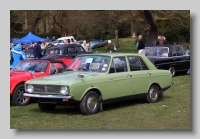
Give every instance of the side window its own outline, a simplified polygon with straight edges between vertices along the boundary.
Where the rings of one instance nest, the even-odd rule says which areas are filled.
[[[175,48],[173,46],[172,51],[172,56],[177,56]]]
[[[117,58],[113,58],[110,68],[109,74],[110,73],[114,73],[117,72],[115,73],[120,72],[127,72],[127,66],[125,57],[115,57]]]
[[[175,47],[177,55],[178,56],[182,56],[183,54],[183,49],[182,51],[181,47],[177,46]]]
[[[136,71],[141,70],[141,66],[139,57],[128,57],[128,61],[130,66],[130,71]]]
[[[144,70],[148,70],[147,66],[146,66],[142,60],[138,57],[134,57],[130,56],[132,57],[128,57],[128,61],[130,66],[130,71],[135,71]]]
[[[185,46],[181,47],[183,48],[183,54],[186,55],[190,55],[190,51],[188,47],[189,46]]]

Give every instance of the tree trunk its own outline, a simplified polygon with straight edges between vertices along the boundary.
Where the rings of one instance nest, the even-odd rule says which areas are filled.
[[[46,18],[43,18],[43,24],[44,32],[42,33],[46,34]]]
[[[119,48],[118,37],[118,30],[116,28],[115,33],[115,45],[118,49]]]
[[[146,46],[152,46],[153,40],[154,42],[157,38],[158,33],[157,32],[157,28],[158,28],[155,20],[154,19],[153,15],[152,14],[149,10],[144,10],[144,15],[146,20],[150,26],[150,28],[148,32],[148,35],[146,37]]]
[[[25,11],[24,15],[25,13],[25,30],[27,30],[27,11]]]
[[[132,38],[136,37],[136,21],[131,21],[131,37],[134,37]]]

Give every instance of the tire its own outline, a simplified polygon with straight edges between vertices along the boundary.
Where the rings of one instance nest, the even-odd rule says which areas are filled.
[[[149,89],[147,96],[147,101],[150,103],[156,103],[158,100],[160,95],[160,91],[158,86],[155,84],[151,85],[151,87]]]
[[[99,109],[100,104],[99,99],[99,97],[96,92],[92,91],[89,91],[83,98],[80,103],[79,106],[82,113],[82,114],[87,115],[93,114],[97,113],[97,112]]]
[[[169,68],[170,73],[171,72],[173,78],[175,76],[176,72],[176,68],[172,66]]]
[[[46,103],[42,103],[38,102],[38,105],[41,111],[51,111],[55,109],[56,108],[56,104]]]
[[[25,92],[24,84],[19,84],[14,90],[14,92],[12,96],[12,100],[11,100],[13,105],[20,106],[24,106],[28,104],[29,104],[30,100],[30,96],[27,100],[23,95]]]

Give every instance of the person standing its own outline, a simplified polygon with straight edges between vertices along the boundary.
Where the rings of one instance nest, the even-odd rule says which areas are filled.
[[[77,41],[75,40],[74,39],[73,44],[77,44]]]
[[[36,44],[35,45],[33,49],[34,57],[35,59],[39,59],[43,56],[42,55],[41,42],[40,41]]]
[[[88,45],[85,39],[83,42],[84,43],[80,45],[86,50],[84,51],[88,52],[89,44]]]
[[[13,58],[13,60],[11,64],[10,63],[10,68],[12,68],[16,65],[22,60],[26,60],[27,58],[25,52],[21,49],[23,48],[19,45],[21,44],[18,44],[12,48],[11,51],[11,55]]]
[[[143,50],[145,48],[145,44],[143,40],[142,39],[142,35],[139,35],[138,38],[138,42],[137,40],[136,46],[138,50],[138,54],[140,54]]]
[[[108,46],[106,50],[106,52],[113,52],[114,50],[114,44],[110,41],[112,40],[108,40]]]

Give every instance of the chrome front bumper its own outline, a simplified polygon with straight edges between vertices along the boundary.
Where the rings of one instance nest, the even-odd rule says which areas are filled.
[[[35,94],[25,93],[22,95],[35,98],[46,98],[59,99],[73,99],[73,96],[69,96],[57,95],[43,95]]]

